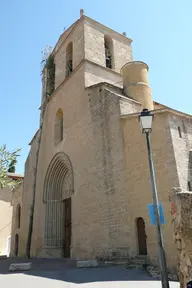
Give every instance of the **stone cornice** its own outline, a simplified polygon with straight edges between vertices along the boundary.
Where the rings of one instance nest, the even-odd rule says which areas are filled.
[[[192,120],[190,119],[192,119],[192,115],[188,114],[185,113],[177,110],[172,109],[172,108],[167,107],[165,108],[164,108],[152,110],[153,115],[161,113],[167,113],[165,112],[172,114]],[[134,117],[138,117],[140,114],[140,112],[136,113],[128,114],[121,115],[121,118],[124,119]]]

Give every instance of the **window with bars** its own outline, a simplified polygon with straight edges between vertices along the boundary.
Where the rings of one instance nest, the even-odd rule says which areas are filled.
[[[178,126],[178,133],[180,138],[182,138],[182,134],[180,126]]]
[[[66,77],[70,76],[73,70],[73,43],[71,42],[67,45],[66,52]]]

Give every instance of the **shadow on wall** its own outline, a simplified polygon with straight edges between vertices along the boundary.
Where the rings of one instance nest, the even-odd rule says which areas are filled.
[[[11,203],[12,199],[12,191],[8,188],[3,188],[5,189],[0,189],[0,201],[9,202]]]
[[[189,283],[188,281],[186,288],[192,288],[192,281],[190,281]]]
[[[189,152],[189,156],[188,171],[188,190],[191,191],[192,191],[192,150],[190,151]]]

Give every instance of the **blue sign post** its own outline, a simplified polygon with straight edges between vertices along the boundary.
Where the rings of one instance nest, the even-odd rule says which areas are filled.
[[[154,204],[148,204],[148,210],[151,224],[154,226],[156,225],[155,213],[154,210]],[[160,220],[161,224],[165,224],[164,214],[163,211],[162,205],[160,202],[159,204],[158,207],[159,205]]]

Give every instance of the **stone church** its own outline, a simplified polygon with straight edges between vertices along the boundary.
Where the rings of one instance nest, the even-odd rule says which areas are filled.
[[[192,190],[192,168],[190,162],[190,151],[192,147],[192,116],[168,107],[153,100],[148,78],[148,67],[146,63],[132,60],[132,40],[126,37],[126,33],[120,34],[88,17],[81,10],[79,19],[68,28],[60,37],[51,55],[50,63],[46,65],[43,71],[40,126],[30,143],[30,151],[26,161],[23,188],[17,198],[20,202],[20,226],[12,228],[11,254],[21,257],[25,256],[31,206],[33,199],[33,189],[35,180],[35,199],[31,253],[31,257],[63,257],[77,259],[93,259],[97,257],[105,259],[116,257],[138,258],[142,257],[153,263],[158,263],[156,232],[155,226],[151,225],[148,213],[148,204],[152,204],[152,195],[145,136],[141,133],[138,117],[143,107],[153,111],[154,117],[151,139],[159,200],[163,207],[165,223],[162,228],[168,267],[173,269],[176,265],[176,250],[173,238],[171,223],[171,213],[168,192],[172,187],[180,187],[184,190]],[[37,163],[37,179],[33,179]]]

